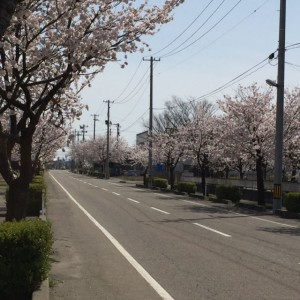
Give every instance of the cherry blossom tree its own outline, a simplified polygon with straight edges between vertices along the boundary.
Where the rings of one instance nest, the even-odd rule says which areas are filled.
[[[271,89],[262,91],[255,83],[253,85],[246,87],[239,86],[235,96],[224,96],[224,100],[218,101],[219,106],[223,113],[224,131],[223,137],[231,142],[231,148],[232,152],[236,153],[237,157],[250,158],[250,163],[255,166],[257,180],[258,200],[258,204],[265,205],[264,184],[264,180],[263,171],[272,160],[274,150],[272,146],[274,144],[275,112],[275,107],[272,101],[273,97]]]
[[[213,160],[216,156],[216,125],[215,108],[212,104],[205,100],[194,104],[194,113],[193,117],[190,121],[185,127],[184,131],[185,139],[188,143],[188,157],[197,165],[201,172],[201,182],[203,194],[205,193],[206,179],[206,175],[211,164]]]
[[[295,180],[296,171],[300,168],[300,88],[297,87],[291,90],[287,89],[285,91],[285,98],[284,121],[284,161],[285,171],[288,171],[292,173],[292,180]]]
[[[172,190],[174,188],[175,178],[174,174],[176,166],[180,160],[184,157],[187,146],[186,142],[184,140],[184,130],[183,126],[178,128],[169,128],[164,132],[155,134],[152,138],[153,152],[153,160],[157,163],[163,163],[166,167],[167,172],[170,185]]]
[[[151,5],[146,1],[124,0],[107,1],[93,0],[58,0],[54,1],[46,0],[24,0],[17,7],[0,45],[0,121],[7,110],[14,110],[18,118],[14,120],[14,130],[10,132],[4,130],[0,123],[0,162],[0,172],[9,186],[9,191],[7,205],[7,220],[24,218],[26,214],[26,202],[29,185],[33,173],[31,156],[33,137],[38,124],[45,110],[51,110],[54,116],[63,124],[66,118],[78,116],[81,110],[79,93],[84,87],[89,86],[95,75],[103,71],[107,62],[119,60],[123,68],[127,63],[126,58],[128,53],[143,49],[148,46],[140,40],[144,34],[154,34],[158,26],[171,20],[170,13],[183,0],[166,0],[157,5]],[[7,150],[11,149],[17,144],[20,152],[20,168],[19,173],[13,172],[10,166],[10,154]],[[123,57],[118,57],[118,53],[124,53]]]

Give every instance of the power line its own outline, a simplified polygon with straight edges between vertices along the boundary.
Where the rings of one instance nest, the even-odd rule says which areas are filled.
[[[162,56],[162,58],[167,57],[169,57],[179,53],[185,50],[193,45],[205,36],[210,32],[226,18],[241,2],[243,0],[239,0],[222,18],[211,27],[204,33],[198,38],[183,48],[179,49],[180,50],[175,51],[176,49],[170,52],[165,55]],[[178,47],[179,48],[182,44]],[[223,3],[222,1],[221,5]]]
[[[217,7],[208,17],[191,35],[175,48],[164,55],[161,56],[163,57],[167,57],[173,55],[173,53],[177,51],[177,49],[178,49],[191,39],[195,34],[199,32],[202,27],[211,19],[223,4],[224,4],[225,0],[223,0]]]
[[[232,31],[249,18],[261,9],[266,3],[270,1],[271,0],[265,0],[261,5],[256,8],[250,13],[238,22],[236,24],[220,35],[210,43],[203,47],[193,54],[189,56],[185,59],[179,62],[167,69],[160,73],[161,74],[165,72],[167,72],[175,68],[180,65],[189,60],[200,53],[202,51],[206,49],[212,45],[217,41],[227,34]]]
[[[206,10],[214,0],[211,0],[206,6],[188,26],[175,38],[165,46],[161,49],[153,54],[154,55],[156,55],[166,49],[170,46],[176,41],[191,27],[199,18]]]
[[[143,75],[138,82],[126,97],[125,97],[121,100],[115,103],[118,104],[124,104],[130,101],[140,90],[148,81],[150,79],[146,78],[146,77],[148,73],[149,69],[149,67]]]
[[[125,93],[132,81],[140,67],[142,63],[142,61],[141,59],[134,73],[127,84],[126,85],[125,87],[121,92],[115,99],[115,101],[116,101]]]

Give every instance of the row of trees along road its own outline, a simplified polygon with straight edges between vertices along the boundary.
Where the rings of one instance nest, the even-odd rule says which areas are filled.
[[[118,1],[84,0],[25,0],[21,1],[1,1],[0,16],[6,15],[0,22],[1,31],[0,56],[0,172],[9,186],[6,220],[25,218],[26,212],[26,204],[30,181],[34,173],[34,165],[33,161],[36,156],[33,151],[33,144],[37,143],[35,135],[40,124],[41,120],[48,120],[46,128],[39,131],[44,138],[38,137],[41,143],[53,126],[64,129],[73,118],[80,116],[82,108],[79,94],[82,89],[89,85],[94,76],[104,70],[106,64],[110,61],[121,60],[124,67],[127,63],[125,55],[143,49],[148,46],[141,41],[143,35],[154,33],[158,26],[171,20],[170,14],[175,6],[179,5],[184,0],[166,0],[155,6],[146,5],[147,1],[124,0]],[[12,155],[19,156],[20,166],[18,171],[13,170],[11,165]],[[120,52],[125,56],[119,57]]]
[[[174,183],[174,169],[179,161],[189,160],[199,169],[202,177],[202,187],[205,191],[205,177],[209,170],[221,171],[227,175],[229,170],[236,170],[242,180],[247,171],[256,171],[258,194],[258,204],[265,204],[264,189],[264,179],[267,172],[272,172],[274,166],[275,124],[275,96],[271,88],[261,89],[257,84],[245,87],[239,86],[234,97],[226,96],[217,102],[217,107],[206,101],[198,101],[191,99],[186,102],[176,97],[167,104],[164,112],[154,117],[153,152],[153,161],[164,163],[169,170],[171,187]],[[300,130],[300,88],[285,91],[284,140],[284,172],[290,172],[294,175],[299,166],[300,158],[299,134]],[[140,159],[136,149],[133,158],[142,163],[142,157],[146,151],[142,145]]]
[[[171,187],[174,187],[174,170],[179,161],[187,161],[197,167],[202,177],[202,190],[205,191],[205,179],[208,171],[221,172],[227,177],[230,169],[238,172],[241,180],[247,171],[256,172],[258,192],[258,204],[265,204],[264,189],[264,180],[267,172],[272,173],[274,165],[275,117],[275,96],[271,88],[261,88],[256,84],[247,87],[239,86],[234,97],[225,96],[217,102],[217,107],[207,101],[198,101],[194,99],[185,101],[175,96],[172,101],[166,102],[164,112],[154,116],[152,143],[153,163],[163,163],[166,167]],[[300,159],[300,146],[299,142],[300,122],[300,88],[285,91],[284,142],[284,172],[290,172],[294,174],[299,167]],[[121,163],[130,162],[142,166],[146,169],[148,165],[148,144],[130,147],[122,140],[117,144],[117,140],[112,138],[110,160]],[[106,158],[106,137],[102,136],[94,141],[88,141],[83,144],[75,144],[72,152],[72,156],[83,163],[86,167],[92,166],[92,162],[103,163]]]

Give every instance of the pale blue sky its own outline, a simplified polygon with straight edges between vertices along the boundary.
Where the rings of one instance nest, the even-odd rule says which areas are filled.
[[[93,114],[99,115],[96,125],[96,135],[105,134],[106,130],[105,121],[107,117],[107,105],[104,100],[116,101],[111,106],[111,123],[121,123],[121,136],[125,138],[131,146],[135,143],[136,134],[143,131],[142,119],[147,120],[149,113],[149,62],[142,61],[143,57],[153,56],[162,60],[154,65],[154,113],[161,112],[165,102],[171,100],[173,95],[185,99],[189,97],[200,97],[222,86],[247,70],[259,63],[278,48],[279,6],[280,0],[202,0],[187,0],[174,11],[174,20],[161,28],[160,32],[153,36],[145,38],[153,51],[142,54],[138,53],[129,55],[129,66],[121,70],[119,63],[109,63],[104,72],[97,77],[90,88],[86,89],[82,94],[83,100],[89,107],[89,111],[84,111],[82,118],[79,122],[74,123],[74,129],[79,129],[79,125],[88,125],[86,138],[93,138]],[[220,92],[206,98],[213,103],[224,94],[233,94],[238,84],[247,85],[257,82],[262,86],[266,86],[265,79],[277,79],[277,60],[273,60],[270,64],[261,64],[262,68],[257,70],[253,69],[252,74]],[[300,3],[294,0],[287,0],[286,48],[293,44],[300,43],[299,27]],[[286,53],[286,87],[300,86],[300,44],[297,48],[291,47]],[[201,15],[202,10],[211,2],[206,11]],[[194,20],[196,21],[180,36],[180,35]],[[116,126],[113,126],[113,134],[116,134]],[[236,4],[238,5],[226,16],[225,16]],[[159,51],[174,41],[165,50]],[[217,12],[213,14],[219,5]],[[182,51],[175,53],[185,47]]]

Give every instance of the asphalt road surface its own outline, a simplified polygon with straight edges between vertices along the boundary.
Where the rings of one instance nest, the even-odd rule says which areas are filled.
[[[103,180],[88,177],[66,171],[51,171],[47,177],[48,193],[47,217],[51,220],[55,238],[52,268],[50,276],[51,285],[50,300],[93,300],[100,299],[141,300],[170,299],[183,300],[208,299],[241,300],[266,299],[295,300],[300,299],[300,222],[296,220],[288,220],[270,215],[262,215],[233,211],[225,206],[174,194],[139,188],[129,183],[120,183],[117,179]]]

